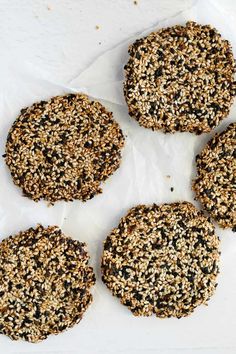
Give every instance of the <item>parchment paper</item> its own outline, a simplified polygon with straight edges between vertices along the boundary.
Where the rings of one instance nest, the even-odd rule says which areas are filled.
[[[212,24],[230,41],[236,54],[235,18],[211,1],[198,0],[190,9],[164,21],[110,50],[101,56],[83,72],[66,86],[48,81],[46,74],[39,69],[15,59],[9,51],[2,53],[1,63],[6,69],[1,79],[6,89],[0,93],[0,99],[2,112],[0,124],[0,150],[3,155],[8,130],[21,109],[39,100],[63,93],[82,91],[99,100],[114,113],[114,117],[120,124],[126,136],[126,140],[121,167],[104,185],[102,194],[85,203],[77,201],[70,203],[60,202],[49,208],[45,202],[36,203],[22,196],[19,188],[15,187],[3,160],[0,160],[0,221],[1,239],[41,222],[44,226],[57,224],[70,236],[87,243],[91,256],[91,263],[95,269],[97,281],[93,291],[94,301],[80,324],[58,336],[51,336],[46,340],[36,345],[23,342],[13,342],[4,336],[0,336],[0,354],[11,353],[55,353],[59,354],[134,353],[212,353],[216,354],[235,353],[236,343],[236,279],[235,275],[236,263],[236,236],[232,231],[216,229],[222,241],[221,271],[217,290],[208,307],[200,306],[192,316],[180,320],[174,319],[161,320],[156,318],[136,318],[110,294],[100,279],[100,258],[102,250],[102,242],[130,207],[140,203],[158,203],[185,200],[194,202],[191,190],[191,181],[195,173],[194,160],[196,155],[213,134],[198,136],[186,133],[167,135],[142,128],[128,115],[122,92],[123,67],[128,57],[127,51],[129,43],[153,30],[176,24],[183,24],[188,20],[194,20],[203,24]],[[236,108],[235,103],[229,116],[215,131],[222,131],[236,117]]]

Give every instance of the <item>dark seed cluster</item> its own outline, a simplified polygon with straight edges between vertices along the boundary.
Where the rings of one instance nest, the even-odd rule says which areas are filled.
[[[74,199],[85,201],[92,198],[98,193],[102,193],[101,184],[120,166],[121,150],[124,144],[124,139],[121,129],[110,113],[98,102],[90,101],[87,96],[80,94],[69,94],[64,96],[58,96],[46,101],[34,104],[30,107],[22,110],[20,115],[12,126],[7,139],[6,150],[6,162],[9,167],[14,183],[22,188],[24,195],[36,201],[44,199],[52,203],[59,200],[70,201]]]
[[[225,228],[229,227],[236,231],[236,123],[233,123],[228,126],[226,130],[212,138],[203,150],[196,158],[197,170],[197,177],[193,183],[193,188],[196,194],[197,199],[201,202],[203,206],[221,227]]]
[[[90,288],[95,282],[95,277],[92,268],[88,266],[89,255],[85,249],[85,244],[67,237],[56,226],[45,228],[39,225],[36,229],[31,228],[14,236],[11,236],[0,243],[0,333],[4,334],[15,340],[22,339],[32,342],[36,342],[44,339],[51,334],[57,334],[79,322],[92,300]]]
[[[199,305],[207,302],[214,292],[216,285],[216,278],[218,273],[219,253],[219,239],[215,234],[214,227],[208,218],[204,216],[203,212],[196,209],[190,202],[147,206],[140,205],[131,209],[126,216],[122,218],[117,228],[113,230],[104,243],[104,250],[102,260],[102,279],[113,294],[137,316],[149,316],[153,314],[161,318],[174,316],[178,318],[188,315]]]
[[[230,107],[236,94],[236,84],[234,77],[236,67],[231,46],[229,42],[223,39],[217,31],[209,25],[200,25],[193,22],[187,22],[186,26],[178,26],[162,29],[136,41],[129,49],[130,58],[125,68],[124,94],[129,110],[129,114],[136,119],[141,126],[166,132],[186,131],[198,134],[211,131],[222,119],[228,115]]]

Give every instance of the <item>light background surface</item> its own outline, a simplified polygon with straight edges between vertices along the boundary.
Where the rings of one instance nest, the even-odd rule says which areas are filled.
[[[236,237],[229,231],[217,230],[222,240],[221,272],[217,292],[207,307],[200,307],[191,317],[180,320],[161,320],[154,318],[135,318],[111,296],[100,280],[99,263],[103,240],[122,215],[132,206],[138,203],[165,202],[183,199],[194,200],[189,187],[194,170],[193,160],[196,153],[210,136],[195,137],[189,134],[170,136],[147,131],[128,118],[126,107],[121,104],[115,95],[119,76],[119,65],[113,56],[123,55],[126,44],[107,53],[105,52],[145,30],[158,24],[160,20],[174,16],[181,11],[196,5],[197,1],[181,0],[168,1],[139,0],[137,5],[128,0],[0,0],[0,41],[1,45],[0,66],[0,153],[3,154],[7,131],[21,108],[38,100],[79,88],[96,97],[105,98],[104,104],[112,110],[127,136],[121,169],[104,185],[104,193],[86,204],[78,202],[67,205],[61,203],[49,208],[42,202],[37,204],[21,196],[20,190],[13,185],[1,158],[0,165],[0,216],[1,238],[40,222],[45,225],[58,223],[68,235],[88,243],[92,263],[97,274],[97,283],[93,290],[94,301],[80,324],[72,329],[58,336],[52,336],[38,345],[21,342],[14,342],[0,335],[0,354],[44,353],[49,354],[114,354],[118,353],[131,354],[159,353],[164,354],[236,354],[236,281],[234,273],[236,266]],[[236,23],[236,1],[213,1],[224,25]],[[206,17],[211,19],[211,4],[205,0],[207,10]],[[230,38],[235,25],[227,27],[226,32]],[[199,5],[194,9],[196,16],[202,15]],[[235,120],[235,104],[230,115],[230,120]],[[169,191],[173,185],[175,189],[174,194]],[[164,176],[171,174],[170,180]],[[228,123],[223,123],[220,130]]]

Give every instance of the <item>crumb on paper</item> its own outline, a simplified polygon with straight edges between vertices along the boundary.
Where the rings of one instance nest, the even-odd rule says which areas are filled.
[[[98,26],[97,24],[95,27],[96,30],[99,30],[100,28],[99,24]]]
[[[52,9],[50,5],[47,6],[48,11],[51,11]]]
[[[135,0],[133,1],[134,5],[138,5],[138,1]]]
[[[174,187],[171,187],[170,190],[172,193],[174,191]]]
[[[172,177],[170,175],[166,175],[166,179],[167,177],[168,179]]]
[[[99,45],[101,45],[101,42],[99,42]]]

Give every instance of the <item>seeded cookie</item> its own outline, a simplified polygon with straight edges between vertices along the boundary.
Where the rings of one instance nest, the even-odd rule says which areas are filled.
[[[196,194],[196,198],[201,202],[203,206],[209,213],[214,220],[223,228],[231,228],[236,232],[236,123],[233,123],[228,126],[226,130],[211,139],[203,150],[196,158],[197,172],[197,177],[193,183],[193,188]]]
[[[0,245],[0,332],[14,340],[23,339],[30,342],[39,342],[51,334],[57,334],[79,322],[92,300],[90,289],[95,282],[95,278],[92,268],[88,266],[89,257],[85,248],[85,244],[65,236],[57,226],[45,228],[38,226],[3,240]]]
[[[154,314],[158,317],[181,317],[189,315],[198,305],[206,303],[215,291],[219,259],[219,239],[215,234],[214,227],[208,218],[206,218],[202,211],[197,210],[190,202],[147,206],[140,205],[131,209],[126,216],[122,218],[117,228],[114,229],[104,242],[104,249],[102,259],[102,279],[113,295],[119,298],[121,303],[127,306],[135,316],[149,316]]]
[[[194,22],[187,22],[185,26],[176,26],[162,29],[138,40],[129,47],[130,58],[125,66],[125,72],[124,93],[130,115],[136,119],[141,126],[165,132],[191,132],[197,134],[208,132],[218,125],[221,120],[228,115],[230,107],[236,94],[236,85],[234,78],[236,67],[231,46],[229,42],[223,39],[218,31],[209,25],[200,25]]]
[[[101,185],[120,165],[121,157],[121,149],[124,144],[124,137],[118,124],[113,118],[112,113],[108,112],[99,102],[90,101],[88,97],[82,94],[69,94],[64,96],[58,96],[46,101],[35,103],[30,107],[22,110],[20,115],[14,123],[8,135],[5,158],[15,184],[21,187],[24,195],[36,201],[43,199],[53,203],[59,200],[71,201],[76,198],[85,201],[102,192]]]

